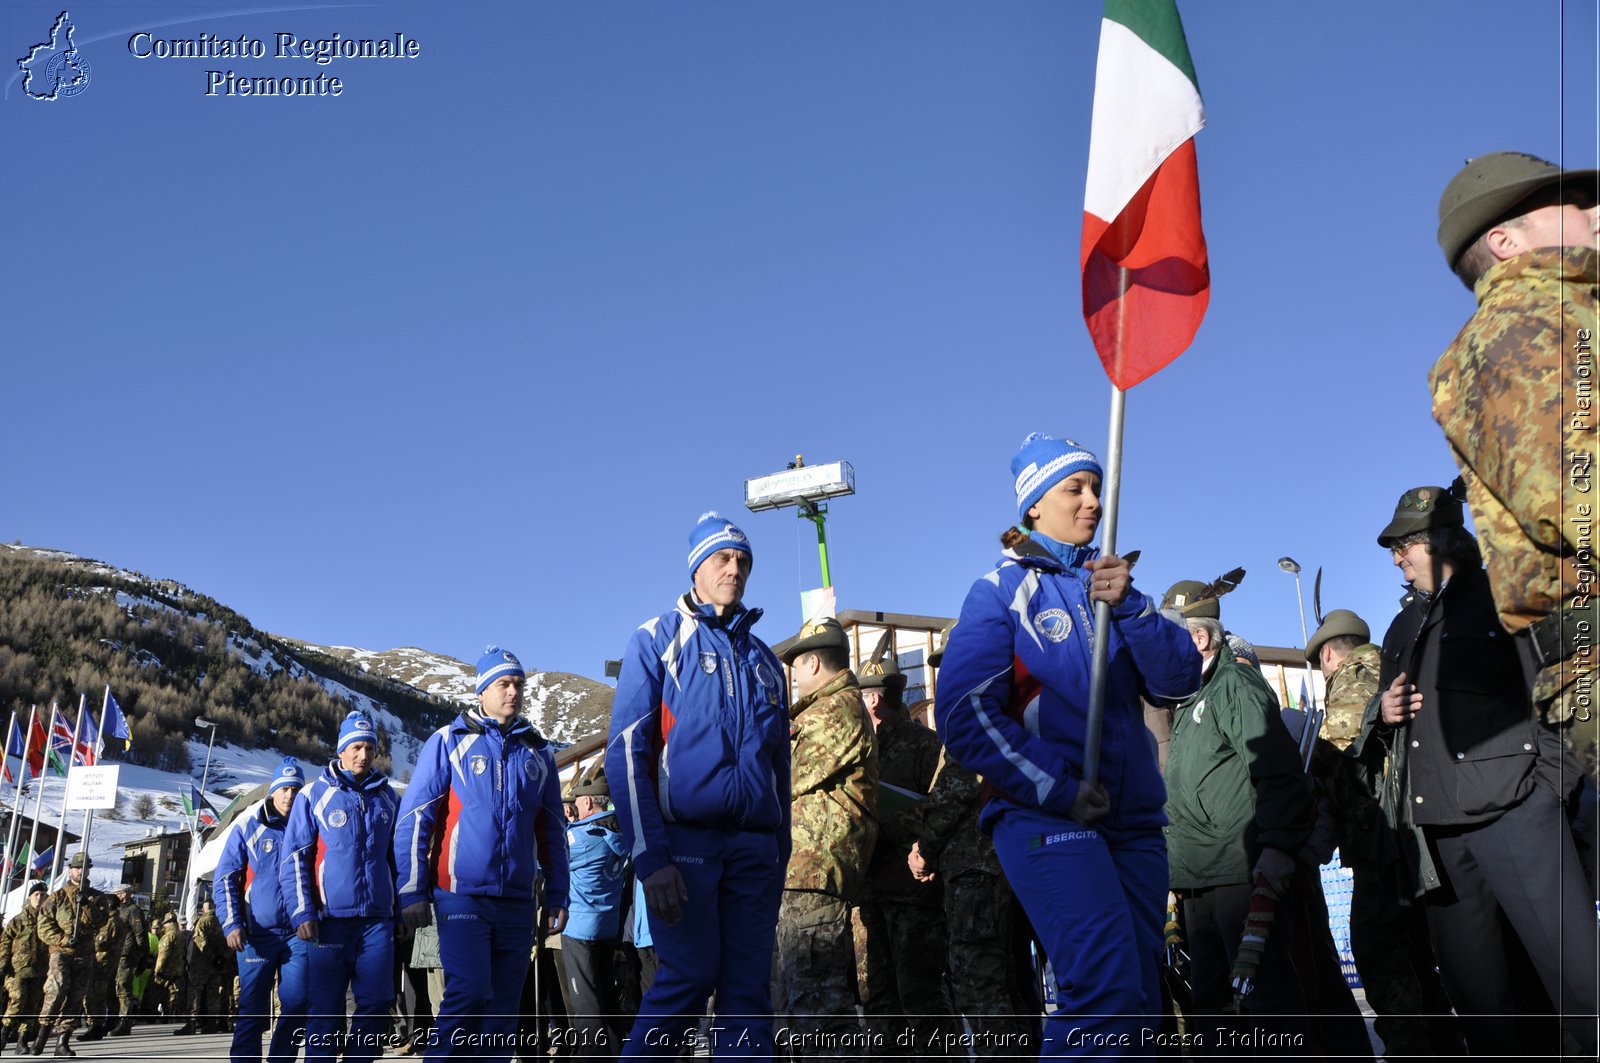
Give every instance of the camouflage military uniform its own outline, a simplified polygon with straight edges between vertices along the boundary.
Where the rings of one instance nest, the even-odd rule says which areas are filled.
[[[974,1036],[973,1050],[978,1056],[1029,1056],[1037,1038],[1039,1005],[1025,944],[1026,922],[1003,873],[991,841],[978,825],[982,786],[978,777],[946,754],[942,759],[929,797],[918,806],[918,849],[944,882],[944,901],[948,930],[948,976],[955,1010],[964,1016]]]
[[[206,1024],[218,1029],[224,1028],[229,1020],[232,980],[236,972],[235,955],[227,946],[219,921],[214,912],[208,911],[196,920],[189,950],[188,978],[190,1019],[198,1025]]]
[[[875,811],[878,779],[877,745],[853,675],[847,670],[812,695],[799,699],[791,715],[792,844],[777,932],[775,999],[789,1024],[783,1043],[795,1058],[843,1058],[835,1046],[845,1046],[844,1055],[861,1055],[861,1029],[856,1017],[857,993],[848,907],[862,896],[867,865],[877,832]]]
[[[0,936],[0,957],[8,971],[6,982],[8,1001],[4,1019],[5,1043],[15,1038],[19,1043],[32,1037],[37,1031],[37,1018],[42,998],[42,987],[47,961],[47,952],[37,933],[41,909],[27,905],[8,922]]]
[[[82,1009],[84,994],[94,974],[93,943],[105,917],[105,909],[99,901],[102,895],[91,887],[84,887],[84,903],[78,904],[79,885],[69,882],[49,897],[41,910],[38,927],[39,937],[50,951],[40,1016],[41,1037],[53,1029],[66,1037],[74,1029]]]
[[[150,966],[148,942],[150,927],[147,919],[137,902],[131,899],[119,905],[114,914],[122,926],[123,938],[116,965],[116,991],[124,1030],[131,1029],[131,1022],[140,1012],[141,1004],[133,989],[137,972]]]
[[[898,708],[883,713],[876,730],[880,785],[878,793],[879,831],[868,872],[867,895],[859,910],[866,944],[857,964],[865,968],[865,1013],[869,1028],[882,1036],[880,1054],[934,1055],[928,1045],[942,1045],[956,1029],[942,985],[948,943],[942,881],[917,882],[906,865],[921,819],[909,794],[926,795],[932,786],[942,750],[937,734]],[[911,1045],[902,1044],[900,1034],[911,1035]]]
[[[1313,762],[1313,773],[1326,784],[1331,795],[1342,865],[1352,870],[1351,946],[1367,1000],[1378,1016],[1373,1024],[1389,1056],[1427,1056],[1461,1051],[1459,1035],[1453,1033],[1448,1019],[1427,1020],[1424,1015],[1445,1015],[1450,1007],[1434,968],[1423,915],[1400,886],[1399,849],[1389,832],[1372,778],[1359,760],[1342,755],[1360,734],[1368,706],[1378,693],[1382,651],[1368,642],[1351,650],[1326,678],[1326,717]]]
[[[1600,412],[1593,400],[1600,253],[1590,246],[1533,250],[1493,265],[1474,288],[1479,307],[1431,371],[1434,417],[1442,427],[1462,474],[1500,621],[1511,633],[1520,633],[1567,605],[1587,608],[1585,627],[1563,633],[1562,641],[1579,649],[1565,660],[1538,669],[1532,683],[1533,699],[1550,721],[1561,724],[1591,777],[1596,774],[1596,637],[1594,538],[1592,532],[1596,509],[1595,428]],[[1532,672],[1530,640],[1518,639],[1526,668]]]
[[[186,998],[185,978],[187,968],[185,943],[176,921],[166,923],[160,936],[153,976],[156,984],[162,993],[165,1016],[168,1020],[174,1020],[184,1013]]]
[[[98,1039],[110,1025],[106,1006],[114,988],[113,979],[124,941],[124,927],[114,914],[115,898],[98,892],[85,897],[85,907],[92,903],[96,907],[95,920],[97,927],[93,941],[93,967],[84,989],[83,1008],[86,1019],[95,1036],[85,1035],[84,1040]]]

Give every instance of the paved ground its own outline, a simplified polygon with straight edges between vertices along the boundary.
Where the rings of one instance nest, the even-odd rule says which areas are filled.
[[[108,1037],[96,1042],[80,1043],[74,1038],[71,1046],[82,1059],[113,1059],[146,1061],[156,1059],[210,1061],[227,1060],[231,1034],[215,1034],[178,1037],[172,1035],[178,1024],[137,1025],[129,1036]],[[50,1059],[55,1046],[53,1039],[39,1059]],[[8,1047],[7,1059],[16,1058]]]

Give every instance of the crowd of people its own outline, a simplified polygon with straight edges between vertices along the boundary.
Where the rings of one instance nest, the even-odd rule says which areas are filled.
[[[1222,585],[1184,579],[1157,598],[1135,586],[1129,561],[1097,550],[1103,468],[1072,439],[1030,434],[1010,461],[1017,505],[995,566],[975,580],[938,653],[934,701],[906,705],[907,679],[886,643],[858,668],[848,632],[832,618],[812,619],[776,653],[753,631],[762,611],[745,603],[754,549],[735,523],[709,512],[689,532],[688,591],[634,632],[621,664],[605,754],[562,789],[551,745],[521,715],[524,669],[515,654],[493,647],[477,662],[477,703],[427,739],[403,795],[374,767],[379,734],[360,712],[343,720],[329,766],[311,781],[286,760],[261,805],[230,826],[209,910],[184,940],[170,915],[153,952],[154,981],[189,1030],[232,1021],[234,1060],[255,1060],[275,1008],[267,1059],[370,1061],[385,1049],[398,997],[413,1031],[399,1048],[432,1058],[715,1057],[1373,1055],[1366,1027],[1339,966],[1317,873],[1337,849],[1352,874],[1351,945],[1385,1056],[1596,1054],[1594,567],[1589,534],[1590,406],[1567,395],[1562,351],[1585,367],[1596,326],[1596,178],[1513,152],[1470,161],[1440,201],[1440,247],[1481,306],[1432,373],[1435,409],[1461,474],[1453,485],[1406,488],[1392,514],[1362,517],[1407,589],[1382,641],[1349,609],[1321,616],[1305,657],[1326,678],[1325,720],[1281,708],[1248,642],[1222,624]],[[149,932],[125,891],[118,905],[84,885],[81,853],[58,892],[36,888],[0,939],[9,1000],[1,1039],[69,1055],[73,1029],[125,1034],[140,1005],[125,996]]]

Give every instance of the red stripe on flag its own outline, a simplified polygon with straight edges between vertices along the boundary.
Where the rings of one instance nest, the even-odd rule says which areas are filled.
[[[1085,318],[1100,359],[1113,384],[1126,391],[1166,366],[1187,348],[1201,323],[1209,303],[1209,264],[1201,222],[1196,156],[1192,138],[1175,150],[1151,176],[1119,216],[1108,222],[1085,212],[1081,256]]]

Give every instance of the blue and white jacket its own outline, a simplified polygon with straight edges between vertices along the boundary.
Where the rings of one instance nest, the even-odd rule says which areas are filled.
[[[627,885],[627,852],[614,811],[604,810],[569,824],[566,836],[571,865],[571,899],[568,922],[562,936],[587,941],[601,941],[621,938],[620,910],[623,890]]]
[[[606,769],[621,828],[638,877],[646,877],[672,861],[664,824],[675,823],[713,829],[778,833],[782,861],[788,857],[790,785],[788,722],[782,670],[773,652],[750,631],[762,612],[735,604],[724,619],[686,593],[674,610],[644,623],[634,634],[623,661],[613,705]]]
[[[239,929],[252,936],[262,933],[285,935],[294,932],[280,891],[279,866],[284,852],[284,833],[288,817],[277,815],[269,797],[242,811],[229,827],[215,872],[213,890],[215,905],[225,935]]]
[[[972,584],[944,656],[936,690],[935,719],[941,739],[958,762],[982,776],[990,799],[981,816],[987,826],[1008,807],[1034,808],[1066,819],[1076,798],[1082,776],[1094,633],[1088,572],[1079,566],[1099,552],[1088,548],[1069,549],[1072,568],[1031,539],[1005,551],[997,567]],[[1099,776],[1110,798],[1110,813],[1100,822],[1111,829],[1153,829],[1165,825],[1165,790],[1153,738],[1146,730],[1140,696],[1157,703],[1183,699],[1201,686],[1201,659],[1186,629],[1159,614],[1156,601],[1133,588],[1112,612]]]
[[[399,802],[385,775],[375,770],[358,782],[334,761],[300,793],[288,817],[284,840],[287,852],[279,867],[280,886],[291,924],[297,929],[307,921],[328,918],[392,918],[398,914],[392,847]]]
[[[560,784],[550,743],[520,716],[505,728],[476,711],[468,711],[433,733],[422,747],[402,803],[393,848],[402,907],[432,899],[434,888],[461,895],[532,900],[540,871],[545,875],[545,902],[549,909],[568,907],[568,858]]]

